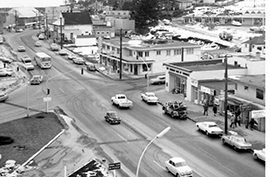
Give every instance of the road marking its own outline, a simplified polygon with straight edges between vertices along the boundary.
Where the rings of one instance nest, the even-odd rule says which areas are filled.
[[[64,90],[62,90],[59,86],[59,90],[64,93],[65,93]]]
[[[158,165],[158,166],[164,170],[167,170],[157,162],[154,160],[152,161]]]
[[[127,140],[119,134],[117,134],[119,137],[128,143],[129,143],[128,140]]]

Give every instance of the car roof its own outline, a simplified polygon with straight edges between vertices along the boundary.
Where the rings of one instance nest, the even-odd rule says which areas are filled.
[[[176,163],[181,162],[185,162],[185,160],[183,158],[179,157],[174,157],[169,160],[171,160]]]
[[[145,94],[156,94],[153,92],[145,92]]]

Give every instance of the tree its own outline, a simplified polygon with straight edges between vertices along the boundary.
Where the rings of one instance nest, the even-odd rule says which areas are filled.
[[[160,8],[161,8],[158,0],[134,0],[134,10],[133,12],[135,23],[136,32],[137,30],[139,33],[143,33],[147,31],[149,26],[156,26],[158,23],[160,13],[159,12]]]

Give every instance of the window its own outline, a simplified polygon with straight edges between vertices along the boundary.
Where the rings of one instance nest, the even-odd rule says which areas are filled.
[[[264,98],[264,91],[260,89],[256,89],[256,98],[263,100]]]
[[[129,56],[132,56],[132,50],[129,50]]]
[[[143,57],[143,53],[141,52],[137,52],[137,55],[141,57]]]
[[[246,45],[245,43],[245,47],[248,47],[247,43]]]
[[[161,51],[159,49],[157,52],[156,50],[156,55],[161,55]]]
[[[120,49],[117,48],[117,54],[120,54]]]
[[[180,55],[181,53],[181,49],[175,49],[174,51],[174,55]]]
[[[187,50],[187,54],[193,54],[194,53],[194,49],[187,49],[186,52]]]
[[[167,56],[170,55],[171,55],[171,50],[166,50]]]
[[[110,50],[110,46],[107,46],[107,49]]]
[[[249,86],[248,88],[248,86],[244,86],[244,90],[247,91],[248,91]]]
[[[145,52],[145,57],[149,57],[149,52]]]

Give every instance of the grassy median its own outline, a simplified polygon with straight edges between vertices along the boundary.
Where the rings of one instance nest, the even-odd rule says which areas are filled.
[[[33,115],[27,118],[27,117],[12,121],[0,124],[0,136],[7,136],[14,139],[14,143],[6,145],[0,145],[0,154],[2,155],[2,159],[0,159],[0,167],[4,166],[6,161],[10,159],[15,160],[18,164],[22,164],[27,160],[40,149],[45,145],[53,138],[64,128],[54,113],[38,113],[40,114]]]

